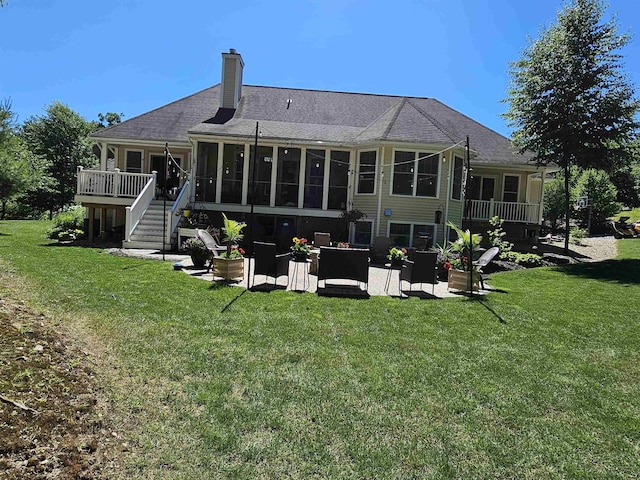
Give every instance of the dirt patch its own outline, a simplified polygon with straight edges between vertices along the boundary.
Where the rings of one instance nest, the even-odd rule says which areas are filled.
[[[107,405],[95,374],[95,366],[90,356],[75,345],[72,339],[64,336],[45,315],[33,311],[21,302],[5,298],[0,301],[0,479],[96,479],[111,478],[118,464],[118,454],[127,447],[109,427]]]

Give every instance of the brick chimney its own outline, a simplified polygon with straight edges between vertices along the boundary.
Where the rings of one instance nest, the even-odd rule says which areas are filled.
[[[244,63],[240,54],[235,49],[231,48],[228,53],[222,52],[222,73],[220,95],[220,108],[236,109],[242,94],[242,76]]]

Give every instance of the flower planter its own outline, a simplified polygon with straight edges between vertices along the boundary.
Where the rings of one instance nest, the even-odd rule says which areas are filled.
[[[213,277],[221,277],[227,280],[243,277],[244,275],[244,258],[239,258],[229,259],[216,257],[213,261]]]
[[[307,253],[293,253],[293,257],[296,262],[304,262],[306,261],[308,257]]]
[[[392,269],[393,268],[401,268],[403,264],[403,259],[391,259],[390,261]]]
[[[472,272],[450,269],[448,275],[448,289],[455,289],[465,291],[469,291],[469,276],[473,273],[472,289],[477,292],[479,288],[480,273],[476,271]]]
[[[195,268],[204,268],[209,257],[209,253],[207,252],[200,252],[196,253],[191,253],[190,257]]]

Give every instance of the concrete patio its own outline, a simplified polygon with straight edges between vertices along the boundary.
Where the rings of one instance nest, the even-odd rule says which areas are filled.
[[[255,286],[253,280],[253,270],[249,258],[244,259],[244,278],[230,281],[229,285],[247,288],[247,279],[251,271],[250,286],[258,290],[286,289],[292,291],[314,293],[318,293],[317,276],[313,274],[308,274],[308,265],[301,264],[291,261],[289,265],[289,277],[281,276],[275,284],[273,278],[260,275],[255,275]],[[383,296],[400,297],[398,277],[398,270],[391,270],[384,266],[372,265],[369,269],[369,281],[367,290],[368,296]],[[440,281],[433,289],[432,296],[432,285],[428,284],[414,284],[410,292],[408,283],[402,282],[403,296],[414,296],[422,298],[438,298],[457,297],[465,294],[456,290],[448,290],[446,281]],[[178,263],[182,265],[181,272],[206,281],[219,281],[224,282],[223,278],[215,277],[204,269],[194,267],[189,256],[167,252],[164,257],[167,262]],[[341,289],[347,292],[347,296],[358,296],[355,288],[359,286],[356,281],[330,281],[324,291],[324,281],[321,281],[321,292],[331,297],[334,293],[339,295]],[[162,260],[162,253],[155,250],[127,249],[120,249],[118,253],[126,256],[158,260]],[[486,294],[488,290],[481,290],[478,294]],[[388,291],[384,291],[388,279]],[[349,292],[357,294],[350,295]]]

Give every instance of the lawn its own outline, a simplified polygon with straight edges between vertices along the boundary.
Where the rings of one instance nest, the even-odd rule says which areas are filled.
[[[640,240],[620,240],[617,259],[600,263],[495,273],[490,282],[496,291],[481,299],[424,300],[375,297],[365,300],[330,298],[284,291],[254,292],[211,284],[172,270],[171,264],[111,256],[98,249],[49,245],[43,236],[46,222],[0,222],[0,266],[31,287],[21,293],[26,301],[64,321],[94,343],[109,392],[130,446],[122,478],[630,478],[640,473],[640,348]],[[3,285],[0,293],[8,295],[12,285]]]

